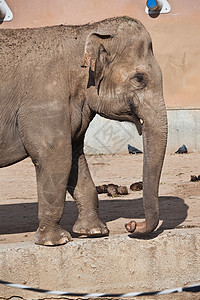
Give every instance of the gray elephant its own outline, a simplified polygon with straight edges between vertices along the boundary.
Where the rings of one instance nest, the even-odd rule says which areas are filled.
[[[72,231],[82,235],[92,236],[107,235],[108,230],[98,217],[98,196],[87,165],[83,150],[85,132],[96,113],[106,118],[122,121],[127,121],[135,123],[139,134],[143,136],[144,152],[143,175],[143,199],[145,214],[145,221],[140,223],[132,221],[126,225],[128,231],[140,234],[146,234],[151,232],[157,227],[159,219],[158,200],[158,190],[161,171],[165,153],[167,137],[167,119],[163,95],[161,70],[153,55],[152,44],[150,36],[144,27],[139,21],[126,17],[120,17],[82,26],[60,26],[32,29],[0,29],[0,71],[1,75],[0,84],[0,167],[5,167],[18,162],[29,156],[35,166],[37,182],[39,226],[35,235],[35,243],[42,245],[56,245],[63,244],[71,240],[70,234],[59,226],[63,211],[67,189],[77,203],[78,217]]]

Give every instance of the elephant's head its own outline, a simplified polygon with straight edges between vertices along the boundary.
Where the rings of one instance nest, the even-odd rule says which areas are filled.
[[[165,153],[167,137],[167,119],[165,106],[163,97],[162,76],[160,68],[153,54],[152,43],[150,36],[142,24],[134,20],[120,24],[115,32],[108,35],[102,35],[94,32],[87,37],[85,48],[84,65],[89,68],[88,93],[89,104],[91,109],[101,115],[107,118],[123,121],[130,121],[136,124],[138,132],[143,135],[144,153],[143,176],[143,201],[146,220],[140,223],[136,223],[132,221],[126,225],[127,231],[138,233],[148,233],[152,231],[157,227],[159,219],[158,198],[158,190],[161,171]]]

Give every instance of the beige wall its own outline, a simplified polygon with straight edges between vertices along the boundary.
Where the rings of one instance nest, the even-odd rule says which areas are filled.
[[[200,78],[199,74],[200,64],[200,0],[168,0],[173,10],[168,14],[163,14],[156,18],[151,18],[144,12],[146,0],[47,0],[7,0],[7,3],[10,7],[14,15],[13,20],[9,22],[3,22],[0,26],[0,28],[11,28],[34,27],[47,26],[59,24],[82,24],[95,21],[114,16],[127,15],[141,20],[152,36],[154,47],[154,51],[163,71],[164,79],[165,100],[168,108],[179,107],[191,107],[200,108],[200,98],[199,94],[200,88]]]

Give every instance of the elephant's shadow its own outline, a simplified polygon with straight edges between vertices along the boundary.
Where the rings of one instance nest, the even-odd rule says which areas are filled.
[[[36,231],[38,226],[37,213],[37,203],[24,203],[20,204],[16,204],[0,205],[0,234],[9,234],[29,232]],[[101,220],[105,222],[113,221],[119,218],[138,219],[144,219],[144,213],[143,209],[142,198],[131,200],[122,199],[106,200],[101,200],[99,206],[99,212]],[[186,219],[188,207],[181,198],[168,196],[166,197],[159,197],[160,218],[163,222],[157,233],[157,234],[166,229],[172,229],[176,227]],[[66,201],[65,210],[62,218],[61,225],[73,235],[72,229],[77,217],[77,212],[75,204],[73,201]]]

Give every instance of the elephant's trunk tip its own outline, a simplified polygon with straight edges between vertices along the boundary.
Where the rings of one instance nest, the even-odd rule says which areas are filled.
[[[150,233],[155,230],[157,226],[159,221],[155,222],[155,223],[148,226],[147,225],[146,221],[140,222],[138,223],[134,221],[130,221],[129,223],[125,224],[125,227],[128,232],[136,234],[146,234]]]
[[[125,227],[127,231],[133,233],[135,231],[136,227],[136,222],[134,221],[130,221],[129,223],[125,224]]]

